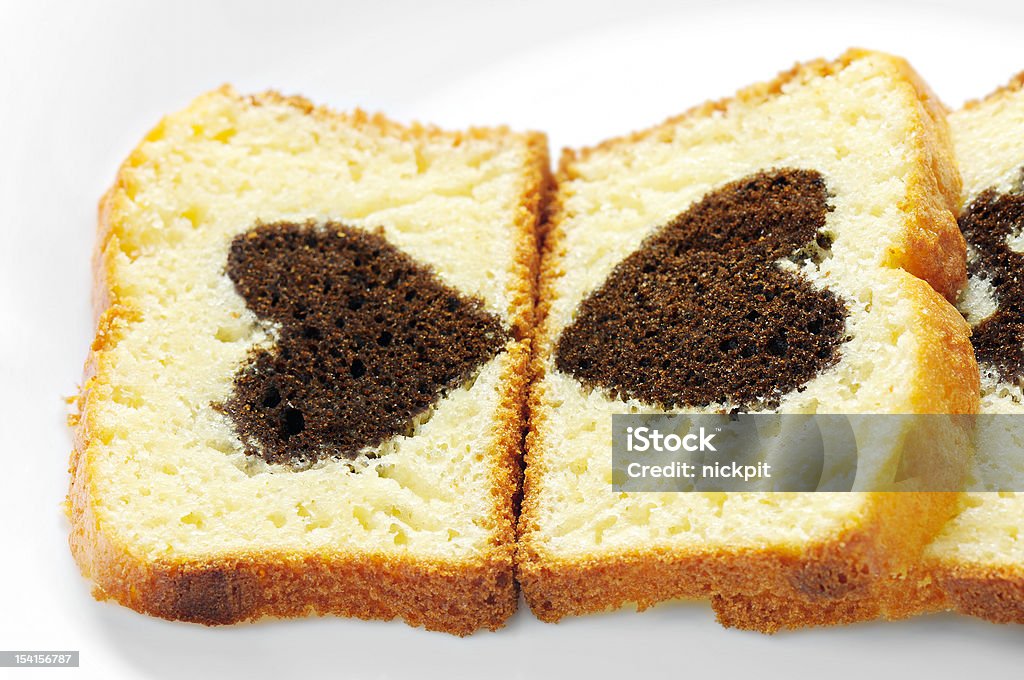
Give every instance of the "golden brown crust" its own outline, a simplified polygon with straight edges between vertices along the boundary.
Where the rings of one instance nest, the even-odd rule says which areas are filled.
[[[960,493],[873,493],[869,519],[846,539],[815,546],[807,559],[791,572],[792,589],[764,587],[753,595],[733,591],[718,594],[712,601],[718,619],[725,626],[757,630],[766,633],[803,627],[837,625],[879,618],[902,618],[911,598],[916,600],[915,608],[924,608],[928,590],[911,591],[907,574],[912,572],[925,544],[959,508]]]
[[[564,617],[615,608],[634,602],[640,611],[665,600],[683,598],[717,598],[721,592],[752,599],[761,592],[790,591],[797,587],[810,600],[830,600],[865,588],[865,577],[877,568],[877,556],[867,550],[871,543],[865,537],[852,533],[836,543],[843,547],[841,554],[833,543],[810,546],[806,551],[790,553],[752,549],[685,550],[643,547],[571,559],[546,556],[526,540],[520,543],[517,564],[517,576],[532,610],[543,621],[556,621]]]
[[[962,507],[962,493],[873,493],[872,518],[857,535],[854,543],[876,552],[875,560],[856,559],[853,564],[874,565],[862,588],[835,589],[835,583],[850,584],[859,572],[850,562],[849,538],[841,551],[832,551],[826,543],[808,563],[817,565],[804,573],[812,575],[823,569],[824,580],[802,576],[792,582],[799,597],[780,595],[779,589],[766,589],[753,596],[733,593],[713,598],[713,605],[722,625],[769,632],[813,625],[834,625],[877,618],[898,619],[942,608],[940,591],[920,562],[923,548]],[[913,301],[919,313],[913,320],[914,335],[919,339],[918,362],[925,377],[912,396],[917,413],[972,414],[978,411],[978,371],[963,318],[949,305],[944,303],[927,284],[905,273],[905,296]],[[927,468],[958,469],[936,484],[960,484],[966,473],[965,460],[948,452],[928,449],[922,462]],[[969,426],[969,421],[943,421],[954,427]],[[933,421],[924,421],[924,427],[937,424]],[[820,582],[821,588],[805,587]]]
[[[464,636],[482,627],[494,630],[502,626],[516,608],[516,588],[511,575],[511,544],[496,545],[487,556],[473,562],[457,563],[340,551],[334,554],[311,554],[262,551],[254,554],[220,555],[208,561],[148,561],[104,531],[95,515],[88,489],[90,481],[84,465],[74,471],[70,496],[72,524],[71,549],[84,574],[94,581],[97,600],[110,598],[137,611],[170,619],[214,625],[264,618],[330,614],[370,619],[402,618],[411,624]]]
[[[640,611],[665,600],[681,598],[709,598],[722,625],[772,633],[782,629],[846,623],[885,616],[894,618],[898,604],[905,596],[899,583],[889,580],[889,575],[909,568],[919,556],[922,546],[957,510],[959,493],[873,493],[868,506],[869,515],[862,523],[826,541],[809,544],[793,552],[754,549],[682,550],[638,548],[571,560],[548,557],[524,535],[517,548],[517,577],[532,611],[544,621],[556,621],[564,617],[616,608],[634,602]]]
[[[1024,623],[1024,568],[1017,565],[989,565],[931,558],[916,564],[904,582],[892,585],[892,590],[900,596],[889,600],[885,614],[888,619],[899,619],[931,612],[952,610],[962,614],[977,617],[996,623]]]
[[[621,146],[628,146],[652,137],[656,138],[681,122],[697,118],[708,117],[716,113],[724,113],[735,103],[754,106],[781,94],[786,86],[792,83],[831,75],[840,71],[857,57],[868,53],[861,50],[850,50],[834,62],[821,59],[796,64],[791,68],[778,74],[773,80],[752,85],[742,89],[732,96],[699,104],[653,127],[608,139],[594,146],[575,150],[563,149],[562,166],[563,170],[574,161],[584,161],[595,152],[612,150]]]
[[[547,319],[564,253],[562,225],[567,194],[576,175],[575,164],[599,150],[608,150],[659,134],[685,119],[726,111],[734,100],[754,105],[778,94],[791,82],[830,75],[870,53],[853,49],[834,62],[817,61],[799,65],[770,82],[745,89],[734,98],[703,104],[654,128],[607,141],[593,148],[563,152],[557,177],[559,191],[552,200],[543,247],[538,307],[539,339],[533,362],[534,382],[528,400],[530,428],[526,439],[524,498],[518,525],[517,576],[530,607],[543,621],[612,608],[634,601],[641,610],[667,598],[710,598],[723,624],[769,632],[783,628],[846,622],[879,616],[895,595],[889,584],[889,574],[909,569],[929,539],[956,510],[959,494],[872,493],[866,501],[868,515],[859,525],[825,541],[804,546],[792,554],[774,550],[698,551],[638,549],[567,559],[547,554],[539,533],[539,503],[547,470],[541,433],[546,426],[543,378],[556,331]],[[965,248],[952,214],[960,187],[942,107],[901,59],[876,54],[889,65],[919,105],[920,128],[914,144],[925,160],[922,170],[910,181],[910,190],[923,204],[908,205],[905,242],[891,252],[889,265],[923,277],[947,298],[955,294],[965,279]],[[907,273],[904,287],[917,312],[915,331],[925,375],[939,387],[937,391],[922,383],[913,398],[919,412],[975,413],[978,407],[977,370],[964,321],[929,285]],[[946,263],[927,262],[933,257]]]
[[[999,87],[981,99],[972,100],[965,102],[962,108],[969,110],[977,107],[987,102],[991,102],[1019,91],[1024,85],[1024,70],[1011,78],[1006,84]]]
[[[900,208],[908,216],[902,244],[891,252],[886,265],[901,268],[926,282],[953,304],[966,281],[966,245],[955,218],[958,208],[962,184],[946,119],[948,110],[914,70],[902,59],[890,57],[893,64],[910,90],[910,100],[916,102],[921,112],[918,126],[909,142],[922,160],[907,182],[906,197]]]
[[[497,546],[488,556],[472,563],[454,563],[339,551],[335,554],[312,554],[276,552],[218,556],[208,561],[148,561],[103,531],[95,515],[88,491],[89,478],[80,464],[73,479],[70,500],[72,507],[71,549],[84,574],[94,581],[97,600],[110,598],[137,611],[165,618],[213,625],[275,617],[334,614],[369,619],[403,618],[411,624],[464,636],[482,627],[498,629],[515,610],[516,588],[510,573],[511,545]]]
[[[126,256],[119,245],[119,210],[132,190],[124,167],[100,203],[94,267],[94,303],[98,330],[86,364],[75,423],[75,441],[70,463],[71,484],[67,504],[71,524],[70,545],[81,570],[97,584],[93,594],[155,616],[207,624],[220,624],[260,618],[328,614],[378,619],[402,618],[411,624],[464,636],[481,628],[498,629],[517,608],[517,587],[513,579],[514,499],[520,484],[520,455],[535,293],[538,225],[550,187],[546,137],[539,133],[512,134],[505,127],[452,132],[416,124],[406,126],[358,111],[342,114],[314,106],[306,100],[270,92],[248,98],[253,105],[285,104],[334,124],[366,126],[378,133],[410,140],[483,138],[507,142],[513,136],[527,147],[526,166],[515,221],[515,262],[509,286],[509,316],[516,342],[508,350],[510,360],[502,380],[504,390],[497,410],[498,446],[488,454],[493,462],[490,477],[493,511],[487,520],[492,532],[488,549],[476,559],[461,561],[424,560],[400,555],[367,554],[340,549],[334,553],[262,552],[219,556],[206,560],[147,560],[108,532],[95,512],[96,490],[87,450],[105,436],[97,428],[91,404],[103,399],[108,387],[103,357],[138,314],[118,292],[117,259]],[[217,91],[224,96],[239,97],[229,86]],[[146,138],[162,136],[163,121]],[[126,160],[126,167],[137,160],[138,149]]]
[[[966,280],[966,246],[955,219],[961,188],[961,181],[946,120],[947,108],[906,61],[898,57],[860,49],[850,49],[835,61],[817,60],[797,65],[768,82],[756,84],[739,91],[735,96],[701,104],[652,128],[602,142],[598,146],[563,153],[562,167],[566,168],[577,160],[584,160],[596,151],[609,149],[657,136],[682,121],[727,111],[735,102],[753,106],[782,93],[787,85],[837,73],[857,59],[869,57],[883,61],[894,74],[893,80],[906,89],[907,99],[919,109],[919,121],[909,142],[922,160],[916,173],[907,180],[907,199],[900,207],[908,217],[906,230],[900,243],[892,247],[885,262],[887,266],[904,269],[927,282],[949,301],[953,302]]]
[[[1024,624],[1024,574],[1019,567],[987,567],[979,565],[957,565],[941,569],[933,574],[938,587],[945,596],[947,605],[960,613],[981,618],[998,623],[1013,623]]]
[[[911,397],[916,413],[935,414],[977,414],[980,403],[980,376],[971,341],[969,325],[955,308],[941,299],[921,280],[909,275],[903,275],[902,293],[914,305],[916,313],[912,323],[913,336],[918,339],[916,361],[925,379],[916,385]]]

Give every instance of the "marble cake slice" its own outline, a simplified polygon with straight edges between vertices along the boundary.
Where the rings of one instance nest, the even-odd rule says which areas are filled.
[[[1024,270],[1024,256],[1019,239],[1024,219],[1024,73],[991,95],[950,114],[949,121],[963,181],[962,205],[959,222],[967,243],[969,281],[957,304],[970,325],[981,377],[981,414],[976,431],[976,451],[971,479],[980,488],[1000,490],[968,493],[961,509],[926,549],[920,565],[906,582],[904,597],[896,614],[910,614],[933,609],[952,609],[999,623],[1024,623],[1024,547],[1018,538],[1024,510],[1024,497],[1021,493],[1020,420],[1024,410],[1024,291],[1021,274]]]
[[[890,575],[904,571],[956,508],[957,493],[616,493],[611,486],[611,414],[633,412],[775,412],[843,414],[973,413],[978,409],[977,371],[965,323],[951,304],[965,280],[965,246],[953,216],[961,189],[942,106],[903,59],[854,49],[834,62],[812,61],[724,101],[709,103],[651,129],[563,155],[542,259],[538,333],[516,571],[530,607],[544,621],[636,603],[639,610],[671,598],[710,598],[722,623],[770,632],[780,628],[851,621],[882,614]],[[964,450],[927,445],[936,467],[966,467]],[[879,465],[891,475],[903,451],[896,440]]]
[[[95,264],[98,325],[80,395],[68,502],[72,553],[97,594],[154,616],[210,624],[316,614],[395,619],[461,635],[502,625],[516,608],[517,590],[513,577],[514,516],[537,258],[536,229],[548,182],[546,139],[540,134],[485,128],[453,133],[418,125],[406,126],[360,112],[340,114],[274,93],[243,97],[227,87],[206,94],[158,124],[127,159],[101,204]]]

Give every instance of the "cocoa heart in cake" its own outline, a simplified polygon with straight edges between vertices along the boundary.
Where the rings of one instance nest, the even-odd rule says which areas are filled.
[[[992,287],[997,308],[994,313],[973,327],[971,339],[978,361],[995,367],[1001,381],[1019,383],[1024,377],[1024,282],[1019,274],[1024,268],[1024,254],[1014,251],[1008,242],[1009,237],[1019,235],[1024,227],[1024,195],[1013,193],[1001,194],[990,188],[978,196],[963,213],[959,221],[961,230],[972,252],[968,264],[969,275],[986,280]]]
[[[847,307],[834,293],[817,287],[796,271],[780,268],[780,259],[798,263],[827,256],[831,243],[821,232],[830,208],[824,180],[818,171],[789,168],[760,172],[718,188],[644,240],[638,249],[616,266],[606,281],[580,304],[575,319],[563,331],[556,344],[555,366],[589,387],[600,387],[617,397],[635,399],[666,408],[698,407],[722,403],[738,410],[776,406],[782,396],[802,386],[837,360],[843,340]]]
[[[382,234],[333,223],[323,225],[276,223],[261,225],[235,237],[228,252],[227,273],[249,308],[261,319],[277,326],[277,340],[273,347],[256,349],[235,377],[233,394],[219,409],[230,417],[247,451],[270,462],[303,465],[327,457],[353,458],[360,450],[410,430],[414,419],[442,398],[445,391],[460,384],[503,348],[509,335],[497,317],[484,311],[481,300],[464,296],[444,283],[428,268],[390,244]]]

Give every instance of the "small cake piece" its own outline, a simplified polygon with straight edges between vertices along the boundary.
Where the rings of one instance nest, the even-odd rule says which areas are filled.
[[[461,635],[500,627],[516,608],[517,590],[513,577],[513,498],[517,489],[537,253],[535,234],[547,184],[548,162],[544,135],[486,128],[454,133],[358,113],[338,114],[272,92],[247,98],[226,87],[199,97],[185,109],[164,119],[131,154],[102,203],[95,265],[98,325],[81,392],[69,500],[72,552],[97,594],[154,616],[210,624],[313,614],[393,619]]]
[[[651,129],[563,155],[541,269],[540,321],[532,392],[517,572],[529,605],[545,621],[634,603],[641,609],[670,598],[711,598],[722,623],[770,632],[782,627],[835,623],[877,615],[889,575],[906,567],[955,510],[956,493],[617,493],[612,488],[611,433],[612,413],[733,412],[836,413],[969,413],[977,410],[977,376],[966,325],[951,304],[965,278],[965,248],[953,215],[960,189],[942,107],[905,61],[883,54],[853,50],[834,62],[814,61],[721,102],[707,104]],[[915,440],[896,437],[861,488],[883,488]],[[962,450],[936,450],[936,466],[966,464]]]
[[[949,119],[964,184],[960,226],[967,242],[969,280],[958,305],[973,330],[972,338],[981,374],[981,417],[978,422],[974,482],[991,481],[1001,492],[968,493],[962,510],[926,550],[918,583],[924,585],[924,608],[949,608],[997,622],[1024,623],[1024,546],[1018,537],[1024,517],[1024,494],[1018,493],[1024,462],[1019,457],[1022,426],[1016,424],[1024,412],[1024,248],[1020,239],[1024,220],[1024,73],[1000,90],[951,114]]]

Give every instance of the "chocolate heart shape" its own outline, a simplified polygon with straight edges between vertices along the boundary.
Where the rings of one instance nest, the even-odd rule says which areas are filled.
[[[757,173],[715,190],[646,239],[637,250],[616,266],[605,282],[580,304],[575,320],[564,329],[556,345],[555,366],[589,387],[601,387],[617,397],[631,398],[668,408],[729,404],[737,410],[776,406],[783,395],[800,387],[838,359],[847,313],[844,303],[830,291],[816,288],[800,274],[780,269],[776,262],[784,258],[797,262],[819,257],[832,245],[820,232],[830,208],[824,180],[817,171],[781,169]]]
[[[381,234],[333,223],[323,225],[278,223],[259,226],[232,239],[226,272],[250,309],[261,319],[279,324],[278,340],[272,348],[254,350],[245,366],[235,375],[233,395],[218,408],[230,417],[247,451],[270,462],[302,466],[326,457],[354,458],[358,452],[409,430],[413,420],[502,349],[509,335],[497,317],[484,311],[481,300],[464,296],[444,283],[428,268],[390,244]]]
[[[1012,250],[1007,239],[1020,233],[1024,226],[1024,195],[1014,193],[1002,194],[990,188],[978,196],[962,213],[959,222],[964,238],[973,251],[968,263],[968,270],[971,276],[987,280],[992,287],[997,307],[994,313],[973,327],[971,340],[978,361],[995,367],[1000,381],[1018,383],[1024,379],[1024,279],[1024,254]]]

